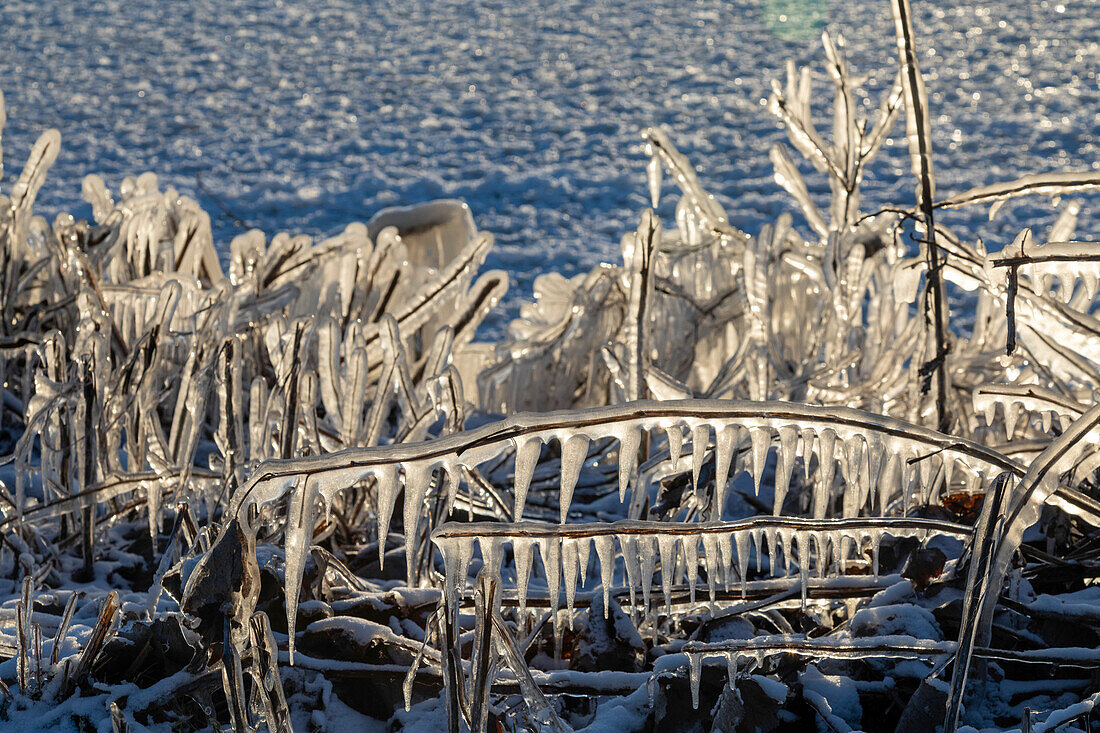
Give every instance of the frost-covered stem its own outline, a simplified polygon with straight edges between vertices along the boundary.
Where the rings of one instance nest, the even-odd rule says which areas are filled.
[[[305,329],[303,323],[298,323],[296,327],[293,342],[290,348],[292,356],[290,373],[287,378],[286,387],[285,410],[281,429],[280,446],[281,458],[293,458],[297,434],[299,398],[298,393],[302,351],[302,342]]]
[[[1074,263],[1093,262],[1100,262],[1100,250],[1090,248],[1086,250],[1085,247],[1094,243],[1082,243],[1074,242],[1058,243],[1050,242],[1042,246],[1043,254],[1036,255],[1031,253],[993,259],[991,264],[994,268],[1007,267],[1012,271],[1021,266],[1057,262],[1070,262]],[[1081,248],[1079,252],[1067,252],[1059,245],[1070,245]],[[1048,248],[1055,253],[1047,253]]]
[[[508,540],[515,538],[556,538],[579,539],[625,535],[636,537],[678,537],[693,538],[711,535],[728,536],[741,530],[781,529],[800,531],[870,533],[877,530],[889,534],[907,533],[964,537],[970,534],[969,527],[948,521],[918,517],[861,517],[818,519],[795,516],[756,515],[745,519],[719,522],[677,523],[646,520],[623,520],[564,525],[555,525],[531,521],[504,524],[497,522],[448,522],[433,533],[433,541],[439,541],[455,538],[500,538]]]
[[[458,638],[455,632],[459,604],[455,603],[455,608],[449,608],[450,600],[444,595],[445,611],[439,615],[441,650],[441,667],[444,681],[447,729],[448,733],[460,733],[460,708],[459,697],[461,689],[457,651]]]
[[[79,593],[71,593],[62,615],[61,621],[58,625],[50,658],[50,665],[53,666],[57,664],[60,658],[61,645],[66,637],[76,609],[76,603],[79,598]]]
[[[930,310],[937,350],[925,367],[934,367],[937,381],[937,424],[940,432],[950,432],[952,420],[947,406],[948,374],[946,366],[948,309],[941,277],[943,257],[936,242],[936,231],[934,221],[934,175],[931,155],[930,126],[927,99],[922,76],[917,65],[914,34],[908,0],[891,0],[892,8],[907,108],[907,132],[913,169],[918,178],[918,205],[926,232],[927,284],[925,307],[926,317]]]
[[[937,204],[937,208],[956,207],[994,202],[1017,196],[1032,195],[1044,195],[1057,196],[1100,188],[1100,173],[1082,171],[1061,173],[1029,174],[1016,180],[977,187],[950,197]]]
[[[440,525],[444,520],[446,508],[442,500],[443,488],[441,478],[435,477],[429,489],[429,511],[422,538],[419,522],[417,528],[417,536],[415,566],[416,570],[415,581],[418,588],[426,581],[430,584],[432,564],[434,558],[430,538],[432,528]]]
[[[631,262],[626,263],[630,270],[628,309],[625,321],[623,336],[627,350],[626,369],[626,399],[631,402],[646,398],[645,374],[646,370],[646,350],[645,325],[647,301],[651,286],[651,275],[652,257],[661,235],[661,225],[651,208],[643,212],[641,221],[635,234]]]
[[[566,430],[591,431],[594,438],[610,436],[615,428],[634,426],[644,428],[663,418],[736,421],[740,424],[755,426],[769,421],[783,423],[817,422],[833,427],[841,426],[890,437],[920,441],[932,449],[958,451],[998,470],[1011,470],[1021,476],[1024,472],[1022,467],[998,453],[966,439],[937,433],[924,426],[907,423],[898,419],[840,406],[824,407],[778,401],[714,400],[689,400],[641,401],[637,403],[583,409],[520,414],[461,433],[426,442],[354,448],[318,456],[306,456],[291,460],[270,458],[259,465],[234,499],[230,511],[237,512],[247,503],[267,494],[266,485],[284,483],[298,475],[322,475],[326,473],[463,454],[469,450],[485,450],[491,445],[504,445],[517,438],[537,433]]]
[[[240,656],[232,640],[231,621],[232,617],[228,614],[224,616],[223,629],[222,663],[221,674],[223,689],[228,705],[228,710],[232,729],[238,733],[244,733],[251,728],[246,708],[245,695],[243,687],[243,673]]]
[[[646,209],[643,213],[639,226],[634,236],[630,262],[623,263],[629,268],[630,276],[627,309],[623,331],[626,350],[626,361],[625,398],[629,403],[649,397],[646,382],[647,365],[646,336],[646,310],[648,298],[653,286],[651,278],[653,257],[661,238],[661,223],[652,209]],[[649,440],[646,436],[642,441],[638,455],[639,465],[647,459],[649,454]]]
[[[491,621],[493,633],[499,650],[516,679],[529,710],[537,723],[547,726],[554,733],[562,733],[573,730],[565,726],[536,684],[516,643],[498,608],[492,608],[491,613]]]
[[[491,575],[483,572],[480,577],[480,586],[474,594],[476,621],[472,663],[472,677],[469,683],[470,703],[469,728],[475,733],[483,733],[487,730],[489,707],[489,696],[495,664],[492,641],[492,621],[491,614],[497,603],[498,583]]]
[[[83,677],[90,670],[91,664],[102,648],[115,616],[120,608],[119,596],[117,591],[112,590],[104,600],[99,616],[89,638],[72,674],[67,681],[70,687],[82,681]]]
[[[154,573],[152,586],[148,592],[148,599],[145,612],[150,620],[154,618],[161,593],[163,589],[163,580],[168,571],[175,560],[178,548],[181,542],[181,532],[185,517],[189,512],[188,503],[181,503],[178,508],[172,529],[169,534],[167,544]],[[154,535],[154,550],[156,537]]]
[[[17,682],[23,694],[27,694],[29,689],[29,667],[30,647],[29,630],[33,614],[32,579],[29,575],[24,578],[23,584],[22,597],[16,604],[16,631],[17,643],[16,647],[17,667]]]
[[[78,366],[83,402],[75,418],[84,422],[81,430],[77,437],[78,443],[82,443],[81,450],[77,451],[78,461],[82,457],[83,461],[78,467],[79,485],[70,487],[68,492],[70,496],[79,492],[80,487],[97,482],[96,462],[99,452],[95,441],[96,427],[94,423],[94,413],[97,396],[93,379],[93,372],[88,362],[80,361]],[[82,534],[83,574],[89,579],[93,578],[95,520],[97,506],[85,507],[82,513]]]
[[[1018,290],[1018,268],[1014,266],[1009,268],[1009,273],[1007,282],[1006,305],[1007,336],[1006,351],[1006,355],[1010,355],[1015,351],[1017,338],[1016,337],[1015,301]]]
[[[240,389],[240,361],[235,337],[225,339],[222,353],[220,394],[221,402],[221,420],[223,424],[225,444],[224,449],[223,481],[222,494],[231,497],[239,485],[240,481],[239,465],[243,452]]]
[[[991,586],[989,570],[998,543],[999,525],[1005,493],[1010,477],[1009,473],[1001,473],[986,495],[971,545],[970,559],[960,629],[960,633],[951,681],[947,699],[943,733],[954,733],[958,726],[962,700],[975,643],[986,646],[986,635],[976,622],[986,595],[991,593],[995,599],[999,594],[1001,585]],[[977,671],[976,677],[980,678],[982,669]]]

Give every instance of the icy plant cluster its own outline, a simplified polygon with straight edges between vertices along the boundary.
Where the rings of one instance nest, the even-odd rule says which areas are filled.
[[[623,261],[572,279],[546,273],[505,339],[476,343],[477,326],[508,287],[503,272],[477,273],[493,241],[456,201],[389,210],[326,241],[251,231],[232,240],[224,268],[203,210],[149,174],[124,181],[115,195],[94,175],[82,185],[94,222],[36,217],[32,204],[61,142],[56,130],[43,134],[15,186],[0,198],[0,439],[2,491],[0,716],[10,724],[48,728],[321,729],[351,707],[400,729],[497,730],[925,730],[973,725],[1039,730],[1086,722],[1099,696],[1100,616],[1095,612],[1100,452],[1100,322],[1091,314],[1100,279],[1100,245],[1072,241],[1080,204],[1069,200],[1042,245],[1027,230],[995,252],[953,235],[951,209],[1100,187],[1097,174],[1044,174],[937,198],[926,100],[906,0],[894,0],[900,71],[872,120],[859,118],[842,44],[823,38],[833,103],[829,132],[819,132],[811,115],[811,70],[790,68],[768,103],[796,150],[831,187],[828,211],[818,208],[788,147],[770,150],[776,180],[801,206],[804,222],[784,215],[754,235],[737,230],[664,130],[645,131],[652,205],[622,242]],[[860,210],[860,181],[901,116],[910,147],[917,197],[885,211]],[[656,216],[667,175],[679,192],[674,222]],[[969,331],[952,324],[950,307],[962,292],[975,313]]]

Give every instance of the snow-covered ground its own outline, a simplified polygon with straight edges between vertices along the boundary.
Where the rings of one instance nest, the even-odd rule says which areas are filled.
[[[551,0],[521,3],[504,0],[413,0],[294,2],[114,0],[7,0],[0,5],[0,84],[8,103],[3,188],[9,187],[35,137],[48,126],[61,129],[64,149],[39,199],[39,212],[91,213],[78,205],[80,178],[97,171],[114,187],[124,176],[149,170],[201,202],[213,214],[216,237],[225,244],[243,225],[324,235],[389,205],[451,195],[468,201],[480,225],[499,237],[488,265],[507,269],[515,279],[504,312],[512,315],[535,275],[550,268],[571,274],[618,255],[618,237],[633,226],[647,200],[639,130],[661,123],[700,169],[705,187],[722,197],[734,223],[752,232],[791,204],[772,179],[766,148],[783,135],[762,104],[787,57],[820,65],[820,28],[843,33],[855,70],[866,73],[869,99],[891,80],[895,52],[888,3],[859,0]],[[1100,19],[1095,2],[1074,0],[949,1],[913,3],[931,100],[940,193],[1033,172],[1100,167]],[[998,248],[1027,223],[1042,228],[1052,220],[1050,202],[1032,199],[1005,209],[991,225],[982,211],[953,212],[944,220]],[[865,184],[865,209],[913,199],[903,139],[897,135]],[[1099,197],[1090,199],[1082,213],[1078,236],[1100,239]],[[810,174],[823,194],[826,182]]]

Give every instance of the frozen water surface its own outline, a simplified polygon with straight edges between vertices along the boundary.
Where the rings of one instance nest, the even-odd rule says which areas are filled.
[[[95,171],[115,187],[125,175],[154,170],[164,182],[197,197],[214,218],[215,237],[224,245],[243,225],[324,235],[387,206],[445,196],[467,200],[480,225],[499,237],[487,266],[507,268],[516,280],[503,312],[512,317],[536,274],[551,268],[572,275],[602,260],[617,260],[620,234],[633,230],[648,199],[639,131],[652,123],[667,125],[677,145],[698,165],[705,187],[721,197],[734,224],[751,232],[792,205],[774,182],[766,150],[784,136],[762,103],[788,57],[820,69],[820,29],[843,34],[853,68],[867,75],[868,100],[891,80],[896,60],[889,3],[798,1],[562,0],[528,3],[485,0],[357,2],[81,2],[7,0],[0,8],[0,81],[8,103],[3,188],[9,188],[36,136],[47,126],[61,129],[64,148],[39,198],[38,211],[91,214],[78,206],[80,178]],[[914,11],[931,102],[939,195],[1030,173],[1098,167],[1100,20],[1094,2],[915,2]],[[998,248],[1027,223],[1043,233],[1055,217],[1048,201],[1037,197],[1009,205],[989,224],[985,209],[945,213],[944,220]],[[913,198],[904,137],[898,131],[864,182],[864,209]],[[1095,196],[1085,199],[1078,237],[1100,238]],[[821,203],[827,200],[827,183],[799,161]]]

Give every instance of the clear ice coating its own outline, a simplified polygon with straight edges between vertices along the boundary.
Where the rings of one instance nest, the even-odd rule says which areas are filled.
[[[693,705],[697,710],[699,703],[699,691],[702,669],[706,660],[714,658],[724,659],[729,676],[729,684],[732,688],[741,665],[761,666],[768,658],[783,654],[793,655],[816,660],[845,660],[882,658],[927,660],[945,657],[955,652],[956,643],[948,641],[931,641],[910,636],[897,635],[868,638],[809,638],[800,635],[764,634],[751,639],[708,643],[688,641],[681,652],[686,657]]]
[[[538,522],[445,524],[433,532],[432,541],[440,550],[446,565],[446,596],[453,609],[467,589],[466,569],[478,546],[487,572],[499,581],[503,543],[512,546],[517,572],[516,595],[519,607],[526,610],[533,548],[537,546],[545,572],[551,609],[558,609],[563,582],[570,627],[577,593],[586,583],[591,546],[595,547],[603,596],[610,594],[617,558],[622,558],[632,605],[637,607],[639,588],[643,615],[648,618],[653,611],[650,601],[656,570],[666,616],[672,612],[673,589],[681,576],[676,566],[683,559],[693,602],[699,560],[698,547],[702,543],[708,592],[713,602],[717,591],[738,588],[743,596],[748,583],[750,559],[755,555],[758,569],[768,538],[773,575],[790,576],[794,587],[799,587],[804,604],[812,571],[823,580],[840,578],[847,563],[872,555],[872,571],[877,575],[878,548],[884,536],[926,538],[938,535],[969,537],[970,528],[944,521],[914,518],[855,518],[821,519],[761,515],[746,520],[689,524],[624,520],[607,523],[577,523],[557,526]],[[785,562],[776,562],[780,552]]]
[[[880,512],[896,500],[905,504],[934,490],[927,482],[942,482],[947,473],[911,468],[909,457],[936,453],[941,464],[964,470],[979,486],[1004,469],[1023,474],[1023,468],[981,446],[883,416],[842,408],[822,408],[796,404],[698,400],[669,400],[660,402],[638,402],[593,409],[509,419],[425,443],[376,446],[264,465],[238,491],[231,508],[238,512],[271,502],[291,491],[296,520],[288,531],[288,594],[298,590],[313,519],[304,494],[320,497],[327,508],[337,492],[366,480],[374,480],[379,550],[381,556],[404,476],[404,520],[409,578],[417,545],[416,528],[434,470],[444,470],[449,503],[455,497],[457,472],[515,454],[515,517],[520,517],[544,437],[553,434],[561,445],[559,516],[563,533],[572,530],[566,522],[572,495],[593,441],[608,437],[620,439],[619,482],[633,475],[634,441],[656,429],[665,430],[674,447],[684,421],[692,425],[692,473],[698,470],[696,439],[702,447],[704,434],[715,434],[715,495],[710,515],[718,519],[727,492],[724,478],[737,456],[746,455],[742,468],[761,481],[767,455],[777,438],[776,501],[781,499],[799,457],[805,470],[814,465],[812,515],[817,520],[829,519],[833,483],[837,475],[868,501],[842,501],[840,517],[857,519],[870,505],[871,486],[879,487],[875,499]],[[641,587],[643,608],[649,609],[650,584],[658,559],[658,547],[646,536],[632,538],[622,551],[632,590]],[[739,550],[735,566],[733,552],[720,550],[732,537],[719,538],[717,555],[711,553],[704,535],[710,593],[716,578],[722,578],[727,586],[746,577],[750,552]],[[561,575],[560,542],[550,547],[545,538],[538,541],[541,559],[548,565],[552,603],[557,607]],[[661,564],[662,588],[671,589],[676,560]],[[797,542],[800,572],[809,572],[809,544]],[[866,461],[856,460],[861,450],[847,447],[867,438]],[[573,593],[576,573],[566,573],[567,593]],[[785,548],[791,543],[785,529],[776,535]],[[755,561],[760,567],[764,553],[759,542]],[[859,545],[860,540],[851,537],[844,547]],[[591,423],[595,414],[602,419],[598,427]],[[825,543],[814,541],[820,555]],[[787,564],[792,565],[792,555],[784,551]]]
[[[233,239],[224,273],[206,212],[149,173],[125,180],[115,193],[96,175],[82,182],[94,225],[60,213],[51,225],[32,208],[61,144],[56,130],[42,134],[0,208],[4,325],[0,348],[0,398],[23,422],[13,458],[15,489],[3,521],[29,531],[10,532],[11,573],[24,581],[14,609],[20,691],[42,691],[42,631],[32,592],[41,576],[46,520],[59,518],[90,570],[119,506],[141,506],[154,548],[173,507],[177,519],[143,608],[152,620],[170,602],[160,591],[171,566],[208,552],[218,517],[236,517],[284,543],[289,655],[294,660],[299,591],[313,542],[354,509],[356,543],[376,542],[381,562],[400,532],[409,586],[437,582],[432,547],[442,554],[448,623],[461,649],[464,600],[475,597],[477,661],[505,660],[538,724],[564,729],[535,683],[497,606],[486,613],[483,586],[470,594],[470,570],[509,597],[513,569],[521,624],[530,604],[552,608],[556,647],[588,594],[629,592],[632,616],[654,632],[706,583],[711,607],[767,589],[805,606],[816,589],[843,592],[850,568],[876,576],[883,536],[967,538],[989,572],[972,565],[963,596],[969,643],[768,635],[733,644],[683,644],[695,703],[705,659],[724,656],[731,675],[776,653],[835,659],[893,656],[926,660],[978,650],[1023,535],[1048,505],[1090,526],[1100,526],[1100,504],[1081,488],[1099,466],[1100,324],[1092,310],[1100,285],[1100,244],[1076,240],[1081,203],[1066,202],[1044,238],[1027,227],[1000,249],[962,240],[942,223],[955,207],[1001,203],[1023,195],[1062,196],[1100,188],[1097,173],[1041,174],[974,188],[935,202],[929,110],[907,0],[894,0],[900,71],[868,120],[840,40],[824,35],[826,81],[833,89],[831,126],[815,127],[811,70],[790,64],[768,103],[790,138],[769,151],[776,181],[798,203],[804,222],[784,213],[752,236],[737,230],[665,130],[645,131],[649,203],[622,243],[622,260],[573,277],[544,274],[504,339],[474,343],[480,322],[508,287],[504,273],[477,274],[493,243],[456,201],[388,211],[322,241],[252,230]],[[867,165],[889,136],[903,106],[919,203],[946,213],[932,231],[947,259],[938,272],[902,242],[908,211],[861,212],[859,186]],[[244,722],[242,659],[258,682],[250,711],[281,730],[290,716],[277,679],[277,647],[261,613],[233,632],[252,648],[225,647],[223,684],[237,722]],[[930,274],[974,295],[974,328],[939,354],[925,314]],[[918,508],[989,491],[1004,486],[1005,506],[978,529],[914,517]],[[928,429],[938,408],[924,382],[929,365],[942,366],[953,384],[950,435]],[[816,199],[790,151],[802,153],[830,186],[828,209]],[[727,507],[759,515],[723,522],[731,482],[745,473],[756,491]],[[83,636],[74,593],[60,617],[50,667],[71,628]],[[424,648],[419,655],[466,678],[468,664]],[[657,215],[667,175],[680,198]],[[95,658],[96,646],[86,643],[81,666]],[[453,511],[487,522],[452,522]],[[842,598],[850,617],[858,600]]]

